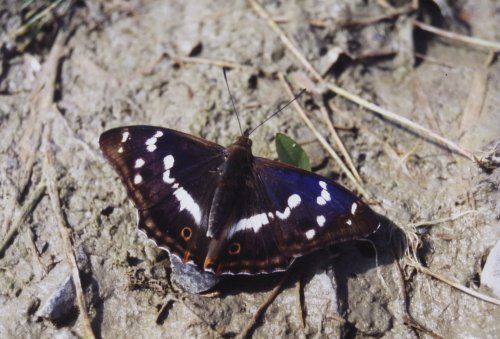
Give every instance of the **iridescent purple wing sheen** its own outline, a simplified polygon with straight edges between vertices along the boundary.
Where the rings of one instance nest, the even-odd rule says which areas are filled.
[[[278,162],[256,157],[252,174],[245,190],[241,191],[232,219],[228,224],[230,228],[225,241],[225,247],[231,248],[232,244],[238,244],[238,254],[222,253],[218,261],[221,273],[268,273],[286,270],[294,258],[335,243],[361,238],[373,233],[379,225],[378,216],[351,192],[327,178]]]
[[[295,257],[308,253],[331,244],[365,237],[372,233],[379,227],[380,223],[378,216],[354,194],[340,185],[324,177],[282,163],[261,158],[255,158],[255,170],[261,187],[260,191],[267,201],[267,213],[279,250],[283,255]]]

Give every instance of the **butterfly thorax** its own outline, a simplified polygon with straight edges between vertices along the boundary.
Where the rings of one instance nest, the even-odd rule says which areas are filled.
[[[251,149],[252,143],[248,136],[248,133],[245,133],[232,144],[226,148],[226,159],[220,170],[220,180],[215,191],[211,207],[207,232],[207,236],[211,239],[208,249],[207,258],[205,262],[206,269],[214,265],[221,252],[225,250],[227,235],[229,234],[231,227],[241,216],[234,214],[238,210],[235,206],[244,202],[238,200],[247,195],[242,193],[251,188],[252,179],[252,170],[254,159]]]
[[[229,186],[235,188],[237,188],[245,184],[245,181],[250,174],[254,158],[251,149],[252,145],[252,141],[244,134],[236,140],[237,141],[226,148],[226,159],[221,172],[221,180],[218,186]]]

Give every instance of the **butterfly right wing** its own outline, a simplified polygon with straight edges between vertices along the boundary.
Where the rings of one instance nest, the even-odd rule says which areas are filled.
[[[205,256],[208,242],[206,234],[210,206],[215,190],[220,179],[219,170],[224,160],[224,148],[212,142],[173,130],[150,126],[131,126],[108,130],[102,134],[99,141],[102,152],[118,173],[127,190],[128,195],[138,210],[139,218],[139,228],[143,231],[160,246],[179,256],[184,262],[192,260],[200,266]]]

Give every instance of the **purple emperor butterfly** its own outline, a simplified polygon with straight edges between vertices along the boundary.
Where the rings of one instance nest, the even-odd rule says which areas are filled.
[[[218,274],[249,274],[268,273],[286,270],[295,258],[332,244],[364,237],[375,231],[379,225],[379,218],[371,209],[351,192],[328,178],[279,162],[254,156],[251,150],[252,144],[249,131],[244,132],[234,143],[225,148],[215,143],[171,129],[149,126],[129,126],[109,130],[102,134],[99,141],[101,150],[120,176],[134,205],[138,210],[140,228],[161,247],[180,258],[185,263],[195,264],[200,269]]]

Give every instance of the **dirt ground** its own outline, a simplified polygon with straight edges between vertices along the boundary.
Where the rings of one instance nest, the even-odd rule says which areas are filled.
[[[0,158],[1,240],[15,227],[19,227],[0,255],[0,338],[71,338],[84,336],[82,317],[75,306],[54,322],[38,316],[47,300],[71,274],[58,220],[48,194],[50,184],[56,184],[65,221],[70,229],[94,333],[101,338],[232,337],[240,335],[284,275],[234,277],[218,286],[219,295],[205,296],[185,293],[171,284],[169,257],[137,231],[135,213],[115,172],[99,153],[98,136],[109,128],[132,124],[146,124],[178,129],[227,146],[240,134],[222,77],[221,64],[227,65],[229,83],[245,126],[255,126],[288,97],[277,75],[285,73],[295,90],[307,85],[311,91],[299,100],[321,133],[336,147],[319,110],[325,107],[373,199],[373,209],[386,218],[382,229],[370,238],[376,249],[368,242],[358,241],[324,249],[300,259],[276,298],[248,334],[257,338],[277,337],[416,338],[499,338],[500,307],[459,290],[412,267],[412,252],[424,267],[470,290],[495,297],[480,281],[481,270],[490,249],[500,238],[499,169],[482,169],[474,162],[409,129],[360,106],[319,84],[249,1],[59,1],[42,16],[43,24],[27,27],[27,12],[38,4],[3,0],[0,21],[2,36],[0,84]],[[260,3],[325,80],[452,140],[480,158],[500,140],[500,66],[497,56],[484,47],[455,40],[447,40],[415,26],[417,20],[463,35],[500,43],[500,1],[420,1],[418,8],[409,9],[412,1],[259,1]],[[314,170],[355,189],[293,108],[288,108],[253,134],[254,154],[275,159],[274,136],[280,131],[300,142],[308,153]],[[55,179],[46,182],[50,153],[54,152]]]

